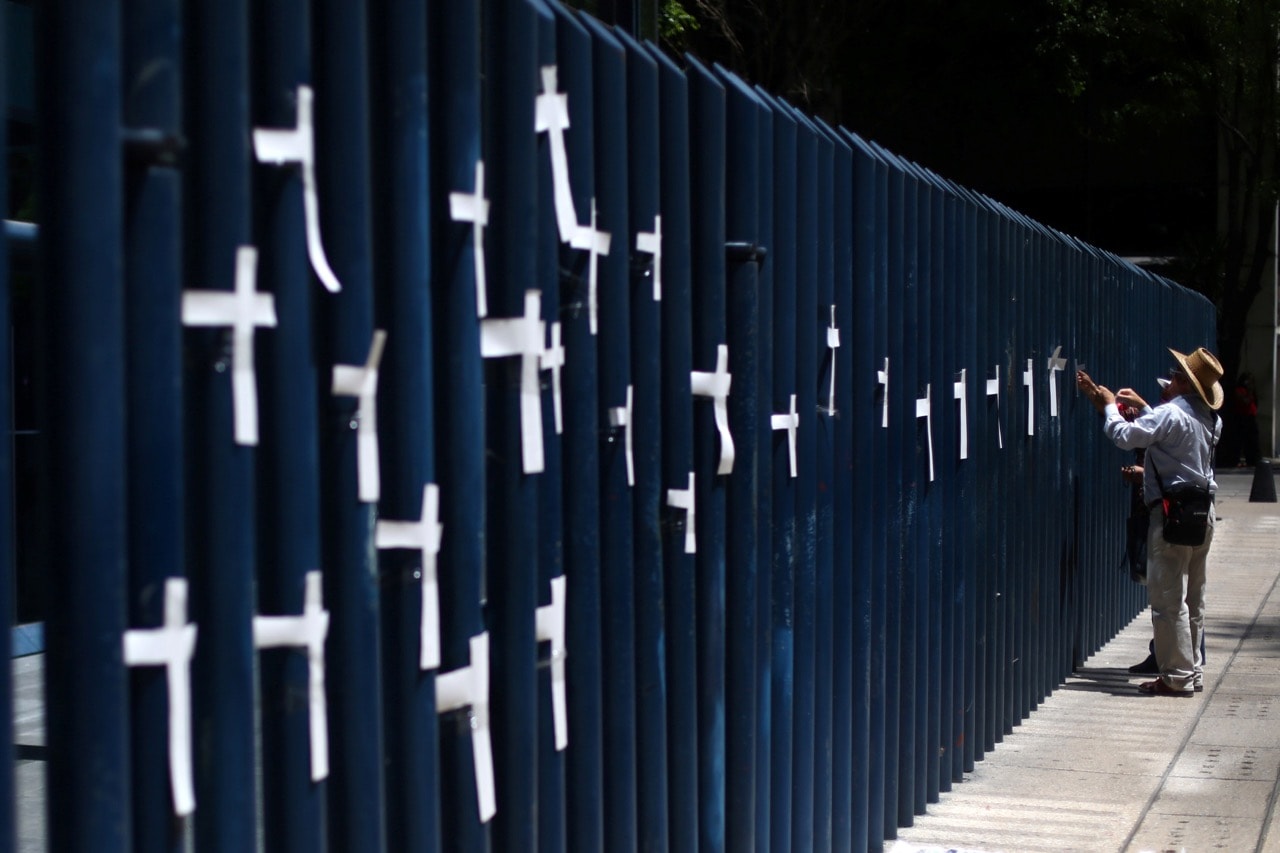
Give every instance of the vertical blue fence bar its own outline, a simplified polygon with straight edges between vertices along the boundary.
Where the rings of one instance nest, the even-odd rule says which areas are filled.
[[[709,397],[695,398],[693,436],[698,541],[695,576],[698,719],[698,818],[699,848],[704,851],[725,850],[725,731],[726,481],[722,459],[731,449],[718,432],[713,406],[724,404]],[[723,361],[731,377],[735,364],[726,338],[726,235],[725,212],[726,92],[712,72],[688,56],[690,125],[691,251],[693,325],[692,332],[692,368],[703,374],[715,373]]]
[[[770,821],[769,850],[790,850],[793,819],[794,665],[795,619],[796,481],[791,472],[788,435],[775,433],[771,438],[769,476],[771,480],[770,626],[771,716],[770,782],[773,794],[769,803]],[[771,412],[790,412],[790,402],[797,389],[796,370],[797,156],[797,124],[790,108],[770,97],[773,114],[773,159],[772,166],[774,234],[766,266],[772,278],[772,315]]]
[[[536,620],[538,565],[538,478],[543,474],[526,469],[524,441],[547,440],[529,435],[522,424],[524,361],[536,355],[524,353],[513,358],[489,359],[485,367],[486,481],[486,615],[491,641],[491,726],[497,809],[492,828],[492,844],[498,849],[532,849],[536,842],[536,745],[537,741]],[[550,14],[540,2],[511,0],[485,7],[483,30],[492,49],[485,54],[485,103],[490,119],[484,140],[492,170],[492,194],[506,203],[490,207],[491,254],[488,305],[491,318],[524,318],[536,279],[538,221],[535,216],[537,161],[535,118],[538,71],[537,33],[540,18]]]
[[[834,258],[831,318],[825,341],[829,370],[826,407],[833,422],[834,453],[832,466],[833,512],[833,598],[834,604],[833,649],[833,725],[832,850],[841,851],[854,850],[853,831],[855,790],[865,785],[865,770],[857,766],[855,740],[855,704],[865,700],[865,680],[860,674],[862,657],[856,637],[863,608],[856,596],[856,574],[861,568],[855,560],[855,532],[854,489],[862,480],[857,471],[857,460],[867,445],[854,446],[855,417],[870,423],[869,411],[855,413],[851,330],[854,314],[854,204],[853,149],[837,131],[827,129],[834,142],[833,201]]]
[[[429,5],[429,126],[450,130],[430,135],[433,240],[430,252],[432,265],[433,362],[437,371],[433,394],[437,447],[448,451],[437,453],[436,466],[440,490],[441,549],[438,559],[441,611],[441,673],[470,665],[469,639],[485,630],[482,617],[484,540],[484,413],[476,284],[477,253],[472,223],[451,221],[450,193],[476,194],[478,173],[482,175],[481,109],[480,5],[472,0]],[[461,851],[483,850],[488,835],[478,813],[470,727],[458,713],[439,718],[441,839],[448,838]]]
[[[833,646],[835,617],[833,560],[834,424],[825,396],[831,379],[826,333],[830,320],[829,308],[833,303],[834,247],[834,143],[829,129],[816,118],[813,122],[818,146],[817,177],[817,230],[818,246],[812,314],[800,316],[801,328],[807,333],[814,369],[802,382],[813,390],[813,406],[802,411],[813,414],[814,457],[815,569],[814,608],[814,850],[827,851],[831,848],[833,742],[832,738],[834,661]]]
[[[637,847],[642,850],[666,849],[668,832],[666,640],[664,620],[663,535],[660,520],[665,497],[661,447],[662,419],[661,298],[663,221],[661,217],[659,174],[660,125],[657,63],[648,50],[618,28],[614,34],[626,49],[628,119],[628,218],[630,229],[624,245],[630,260],[631,382],[634,400],[629,418],[633,459],[634,564],[636,639],[636,797]]]
[[[633,496],[627,469],[627,440],[631,425],[627,407],[628,388],[634,396],[631,374],[630,246],[633,230],[628,220],[627,66],[623,45],[597,20],[584,15],[582,19],[593,39],[595,179],[595,192],[589,214],[593,226],[610,234],[609,255],[598,259],[598,398],[601,513],[601,587],[604,706],[604,753],[609,759],[604,781],[605,809],[605,848],[626,851],[634,848],[637,834],[636,715],[636,595]]]
[[[698,845],[697,708],[695,561],[699,526],[686,505],[696,497],[697,486],[693,484],[693,404],[690,386],[692,363],[692,260],[690,198],[689,96],[687,79],[673,61],[651,44],[646,46],[657,62],[659,81],[659,193],[663,220],[661,330],[661,406],[663,425],[661,444],[664,497],[663,548],[667,715],[668,837],[648,850],[695,851]]]
[[[50,566],[45,695],[49,744],[49,849],[124,851],[131,845],[128,813],[126,686],[120,645],[100,640],[120,637],[125,627],[126,539],[125,330],[121,210],[123,194],[119,141],[121,113],[119,53],[121,41],[119,4],[65,1],[43,8],[41,101],[43,138],[51,140],[41,171],[42,258],[47,279],[44,359],[48,388],[50,506],[47,515]],[[76,92],[88,99],[83,105],[58,93]],[[86,700],[94,702],[95,714],[78,713]],[[53,523],[74,525],[70,534],[53,529]]]
[[[427,487],[436,488],[432,283],[428,81],[427,8],[426,0],[377,0],[370,6],[370,43],[372,47],[372,175],[376,196],[388,202],[374,207],[374,266],[376,326],[387,331],[388,340],[379,379],[395,392],[378,395],[382,495],[378,514],[385,520],[419,521],[428,515]],[[414,851],[438,850],[441,842],[439,803],[439,729],[436,708],[435,671],[422,668],[423,586],[428,569],[421,549],[380,549],[378,563],[384,696],[383,727],[385,745],[386,826],[389,846]]]
[[[554,348],[562,346],[560,236],[556,218],[546,216],[538,221],[536,271],[538,288],[542,293],[541,312],[545,328],[544,345],[553,356],[550,363],[540,357],[542,420],[545,470],[538,483],[538,573],[536,599],[539,613],[548,613],[554,623],[557,603],[553,587],[567,582],[565,575],[564,479],[563,474],[564,447],[561,440],[563,421],[562,365]],[[557,725],[567,725],[567,707],[565,721],[556,720],[555,667],[566,665],[554,635],[560,625],[551,626],[550,636],[538,631],[539,647],[546,641],[546,659],[538,653],[537,848],[549,852],[566,850],[566,746],[557,739]],[[556,210],[556,171],[552,129],[538,135],[537,170],[538,209]],[[551,69],[559,79],[555,14],[539,15],[538,63],[539,79]]]
[[[384,744],[379,633],[380,619],[377,563],[372,542],[377,496],[371,495],[357,445],[361,421],[376,415],[361,411],[358,397],[334,394],[332,367],[366,365],[376,349],[373,280],[372,166],[368,56],[369,27],[366,3],[323,0],[313,4],[316,98],[316,174],[322,205],[320,213],[327,254],[343,290],[325,299],[322,307],[320,393],[324,598],[332,614],[326,648],[329,720],[332,741],[328,820],[329,843],[338,850],[378,850],[385,845],[385,786],[381,756]],[[388,338],[385,346],[396,349],[407,343]]]
[[[592,253],[561,245],[560,307],[566,358],[562,379],[565,431],[561,441],[567,452],[564,470],[565,570],[567,581],[567,645],[572,650],[568,658],[570,744],[566,761],[568,849],[584,853],[604,847],[603,693],[601,604],[599,442],[597,336],[591,332],[587,301]],[[557,49],[561,87],[566,94],[571,119],[566,141],[571,190],[578,223],[588,225],[595,188],[592,40],[580,18],[557,5]]]
[[[769,849],[771,829],[772,782],[771,778],[772,724],[772,652],[773,478],[773,434],[771,418],[764,417],[766,411],[757,418],[756,535],[757,579],[755,713],[755,840],[757,849]],[[757,86],[753,91],[760,102],[758,110],[758,153],[756,171],[759,195],[757,207],[757,233],[760,244],[769,252],[775,246],[774,217],[774,131],[775,113],[772,100]],[[758,273],[757,373],[759,404],[762,409],[772,405],[774,287],[773,264],[767,253]]]
[[[242,851],[255,843],[256,828],[252,620],[254,610],[255,534],[254,450],[234,443],[229,330],[188,329],[185,333],[186,373],[187,506],[191,620],[200,627],[191,671],[194,745],[217,751],[218,761],[196,761],[195,840],[201,850]],[[186,198],[199,198],[186,221],[185,287],[232,291],[239,247],[251,244],[249,117],[245,92],[250,77],[247,3],[232,3],[214,13],[206,7],[189,7],[185,28],[189,32],[185,121],[188,150]]]
[[[151,627],[164,624],[165,579],[182,574],[183,562],[181,247],[181,178],[175,162],[181,131],[181,73],[180,14],[176,2],[130,4],[123,19],[124,119],[130,147],[125,247],[126,335],[131,343],[126,352],[127,436],[129,579],[127,606],[129,625]],[[148,667],[131,671],[130,703],[134,849],[150,851],[176,850],[181,839],[171,815],[169,788],[167,675],[162,668]]]
[[[718,66],[716,70],[726,89],[726,184],[725,191],[727,339],[736,379],[729,401],[729,428],[734,437],[736,457],[727,492],[726,563],[726,591],[725,850],[752,850],[756,845],[756,662],[759,605],[757,489],[761,418],[767,414],[760,404],[760,367],[757,329],[759,325],[759,271],[768,253],[759,236],[759,147],[760,103],[754,92],[735,75]]]
[[[305,574],[321,567],[321,530],[318,407],[320,372],[315,356],[317,343],[313,306],[319,302],[320,283],[313,278],[307,254],[303,178],[300,168],[262,165],[255,172],[255,212],[259,235],[259,288],[272,292],[278,319],[277,329],[260,337],[258,375],[261,404],[258,524],[258,614],[291,616],[303,611]],[[307,657],[294,649],[273,649],[259,654],[260,715],[262,759],[263,840],[268,848],[289,851],[315,850],[325,837],[325,784],[311,780],[309,703],[296,701],[310,686]],[[305,1],[258,6],[254,15],[255,55],[260,56],[252,113],[254,127],[270,129],[296,128],[300,111],[299,86],[310,83],[310,18]]]

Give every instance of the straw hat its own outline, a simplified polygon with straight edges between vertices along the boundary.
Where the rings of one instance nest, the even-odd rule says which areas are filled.
[[[1224,393],[1219,381],[1224,373],[1221,365],[1214,355],[1201,346],[1189,355],[1170,349],[1171,353],[1177,361],[1199,395],[1214,410],[1220,409],[1224,402]]]

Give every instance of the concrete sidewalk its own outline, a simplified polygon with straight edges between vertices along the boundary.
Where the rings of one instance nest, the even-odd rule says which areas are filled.
[[[1130,676],[1126,667],[1145,658],[1151,633],[1150,613],[1145,611],[1056,690],[957,785],[885,847],[892,851],[1185,851],[1280,851],[1280,822],[1276,818],[1280,752],[1280,503],[1248,503],[1253,470],[1219,472],[1218,524],[1210,557],[1206,613],[1206,690],[1192,699],[1140,696],[1136,684],[1153,676]]]

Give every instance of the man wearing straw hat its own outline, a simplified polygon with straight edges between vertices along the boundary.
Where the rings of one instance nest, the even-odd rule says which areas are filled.
[[[1097,384],[1083,371],[1077,372],[1077,386],[1105,416],[1104,433],[1122,450],[1146,449],[1143,486],[1151,507],[1151,523],[1148,538],[1147,586],[1155,637],[1155,656],[1160,668],[1159,678],[1139,685],[1140,692],[1151,695],[1190,696],[1203,685],[1203,662],[1200,651],[1203,622],[1206,563],[1213,536],[1214,514],[1210,508],[1205,539],[1199,546],[1168,543],[1163,536],[1163,492],[1183,483],[1207,487],[1212,495],[1217,489],[1212,467],[1213,449],[1220,435],[1221,423],[1216,414],[1224,401],[1221,364],[1203,346],[1189,355],[1170,349],[1177,365],[1170,375],[1169,402],[1153,409],[1132,389],[1126,387],[1115,393]],[[1141,415],[1131,422],[1122,418],[1116,403],[1140,409]]]

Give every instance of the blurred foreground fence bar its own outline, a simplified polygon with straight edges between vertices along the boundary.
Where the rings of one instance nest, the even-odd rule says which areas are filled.
[[[34,281],[42,489],[14,492],[12,441],[0,457],[0,605],[12,610],[15,536],[46,537],[47,848],[54,850],[614,851],[877,850],[968,772],[1145,603],[1120,563],[1128,495],[1071,376],[1076,365],[1147,391],[1165,365],[1165,347],[1213,346],[1213,307],[1201,296],[1035,221],[694,57],[675,57],[551,0],[388,0],[199,4],[52,0],[41,5],[39,223],[6,222],[0,246],[0,407],[12,412],[9,301],[19,282]],[[0,850],[17,844],[13,775],[0,784]],[[13,529],[14,504],[40,519],[31,531]]]

